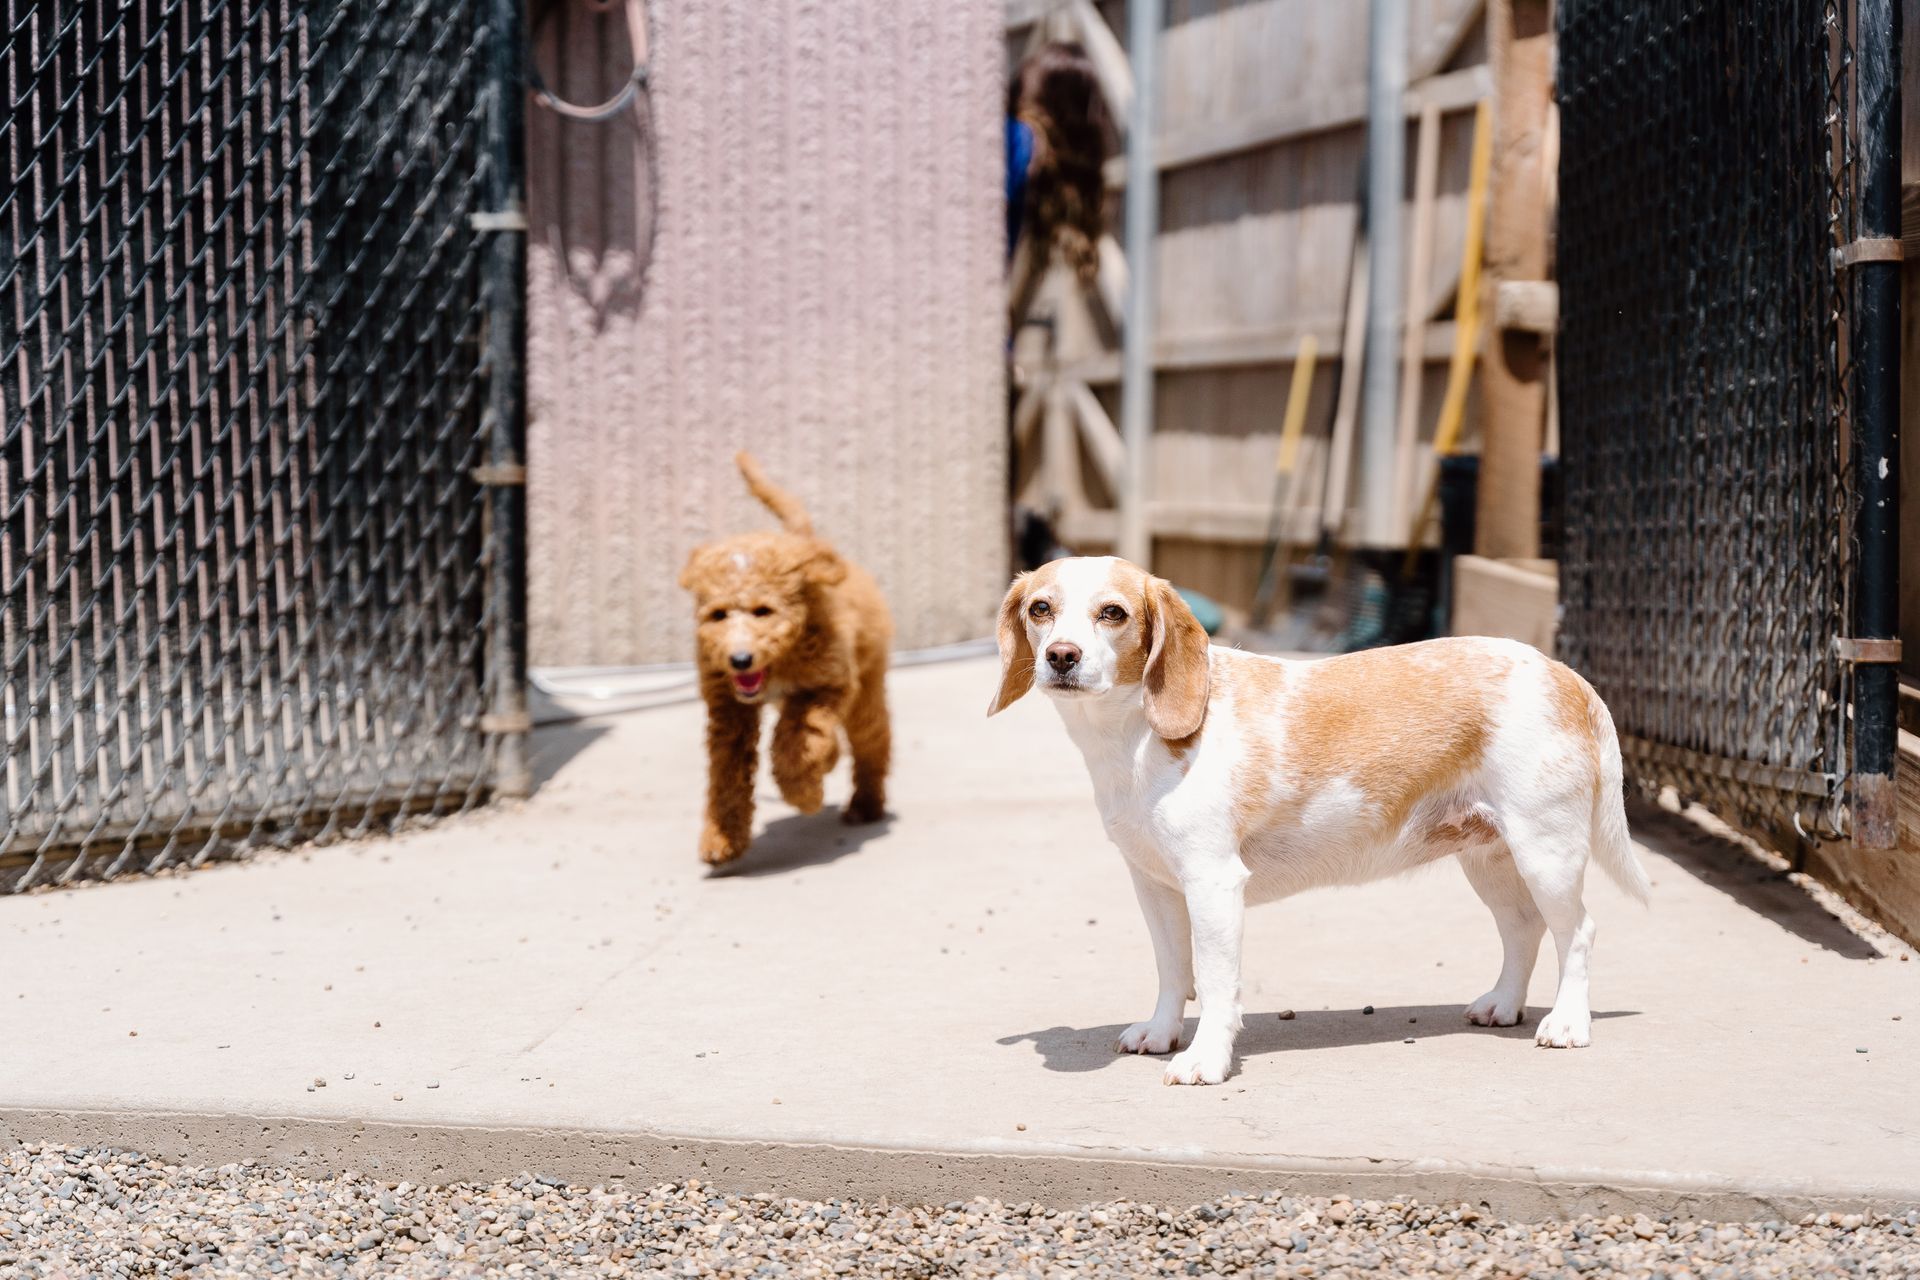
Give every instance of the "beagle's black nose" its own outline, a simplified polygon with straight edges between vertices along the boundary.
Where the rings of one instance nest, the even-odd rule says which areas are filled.
[[[1072,669],[1081,658],[1081,650],[1075,644],[1060,642],[1048,646],[1045,656],[1049,666],[1057,673],[1063,674]]]
[[[735,670],[744,671],[750,669],[753,664],[753,655],[748,652],[737,652],[730,655],[730,664]]]

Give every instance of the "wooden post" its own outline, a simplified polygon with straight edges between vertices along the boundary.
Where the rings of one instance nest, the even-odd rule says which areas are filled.
[[[1487,311],[1503,283],[1543,281],[1548,270],[1548,244],[1542,169],[1552,70],[1552,33],[1549,0],[1492,0],[1488,9],[1489,48],[1494,80],[1495,140],[1486,249]],[[1546,363],[1539,334],[1496,327],[1489,335],[1482,382],[1484,422],[1477,505],[1476,552],[1492,558],[1535,558],[1539,551],[1540,465],[1546,405]]]

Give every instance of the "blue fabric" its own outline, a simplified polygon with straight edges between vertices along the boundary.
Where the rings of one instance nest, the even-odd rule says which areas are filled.
[[[1006,129],[1007,162],[1006,195],[1007,254],[1011,258],[1018,239],[1029,167],[1034,155],[1034,140],[1031,127],[1019,119],[1008,119]]]

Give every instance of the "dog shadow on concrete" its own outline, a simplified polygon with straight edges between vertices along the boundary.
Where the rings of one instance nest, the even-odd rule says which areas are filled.
[[[1463,1015],[1464,1004],[1377,1007],[1369,1014],[1360,1009],[1301,1011],[1288,1020],[1280,1018],[1277,1011],[1247,1012],[1235,1048],[1236,1060],[1279,1053],[1429,1039],[1462,1034],[1531,1042],[1546,1007],[1529,1007],[1523,1021],[1515,1027],[1489,1028],[1468,1024]],[[1113,1047],[1126,1023],[1087,1028],[1057,1027],[1005,1037],[995,1043],[1008,1047],[1030,1042],[1042,1057],[1047,1070],[1074,1073],[1096,1071],[1123,1057]],[[1595,1022],[1638,1015],[1637,1010],[1595,1011]],[[1180,1046],[1190,1043],[1197,1019],[1188,1017]]]
[[[858,852],[869,841],[885,834],[896,821],[891,813],[876,822],[850,826],[842,822],[840,805],[831,803],[812,815],[788,813],[770,820],[739,859],[710,871],[709,878],[746,878],[777,875],[828,865]]]

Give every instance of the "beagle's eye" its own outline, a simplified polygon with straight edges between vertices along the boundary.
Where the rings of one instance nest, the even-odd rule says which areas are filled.
[[[758,617],[766,617],[771,615],[774,611],[771,607],[763,605],[755,607],[752,611],[753,616]]]
[[[1116,604],[1109,604],[1100,611],[1099,618],[1105,622],[1114,623],[1121,623],[1126,621],[1128,616],[1125,610]]]
[[[711,622],[717,622],[724,621],[727,616],[727,610],[723,608],[711,610],[708,616],[707,620]]]
[[[1051,615],[1051,606],[1046,600],[1036,600],[1029,607],[1029,615],[1037,620]]]

